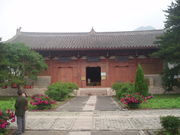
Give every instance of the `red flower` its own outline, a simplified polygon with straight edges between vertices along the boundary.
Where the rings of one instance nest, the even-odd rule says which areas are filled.
[[[134,103],[142,103],[144,99],[143,96],[142,96],[138,93],[133,93],[135,94],[131,94],[125,95],[122,99],[121,97],[121,102],[125,104]]]
[[[56,103],[48,97],[49,96],[39,94],[37,95],[32,96],[32,101],[30,102],[32,105],[36,105],[39,109],[40,108],[44,106],[45,109],[47,107],[45,107],[46,105],[49,109],[49,105],[51,108],[51,104],[52,104]]]

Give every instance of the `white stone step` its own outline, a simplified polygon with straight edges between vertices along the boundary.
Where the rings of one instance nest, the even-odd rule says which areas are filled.
[[[99,96],[110,96],[111,95],[109,91],[110,91],[110,88],[79,88],[78,93],[77,91],[77,96],[90,96],[94,95]]]

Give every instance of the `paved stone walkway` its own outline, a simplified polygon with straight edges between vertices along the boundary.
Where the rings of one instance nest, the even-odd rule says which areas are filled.
[[[92,111],[92,110],[107,111],[112,111],[121,110],[121,107],[117,105],[117,103],[111,98],[113,97],[103,96],[91,96],[89,97],[78,97],[74,98],[70,101],[56,109],[56,111],[60,111],[75,112]],[[89,108],[90,110],[87,109]]]
[[[77,97],[70,100],[70,101],[63,105],[59,107],[58,107],[56,111],[62,111],[75,112],[79,112],[83,111],[83,107],[84,107],[86,103],[89,98],[90,97],[84,97],[86,96],[82,97]]]
[[[27,117],[27,121],[26,128],[28,131],[23,135],[40,135],[44,134],[49,135],[57,135],[55,134],[62,135],[148,135],[143,130],[156,129],[160,129],[161,127],[159,117],[169,115],[180,116],[180,109],[175,109],[169,110],[165,109],[159,110],[141,110],[123,111],[116,104],[112,102],[112,97],[100,97],[93,96],[89,97],[76,98],[70,101],[70,102],[59,108],[58,108],[56,112],[26,112]],[[76,107],[72,107],[75,103],[77,102],[77,108],[81,110],[75,111]],[[38,129],[42,132],[37,132]],[[16,126],[15,124],[11,126]]]
[[[180,109],[174,109],[172,110],[152,110],[130,111],[107,111],[79,112],[27,112],[27,127],[25,127],[29,130],[62,130],[69,131],[76,130],[74,131],[90,130],[94,131],[94,130],[98,131],[99,130],[111,130],[115,131],[126,130],[133,130],[154,129],[161,129],[159,117],[169,115],[180,116]]]
[[[27,131],[22,135],[145,135],[148,133],[145,131],[73,131],[69,132],[65,131]]]
[[[120,106],[110,97],[103,96],[99,96],[97,99],[97,101],[96,105],[95,110],[102,111],[115,111],[122,110],[121,106]]]

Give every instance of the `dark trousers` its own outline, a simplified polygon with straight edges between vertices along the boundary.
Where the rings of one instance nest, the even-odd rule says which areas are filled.
[[[22,135],[23,132],[24,134],[25,128],[25,115],[23,116],[16,116],[17,118],[17,126],[18,130],[17,131],[17,135]]]

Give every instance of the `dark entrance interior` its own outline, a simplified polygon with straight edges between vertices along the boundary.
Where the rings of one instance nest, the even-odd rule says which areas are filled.
[[[89,86],[100,86],[101,84],[101,68],[99,67],[86,67],[86,85]]]

